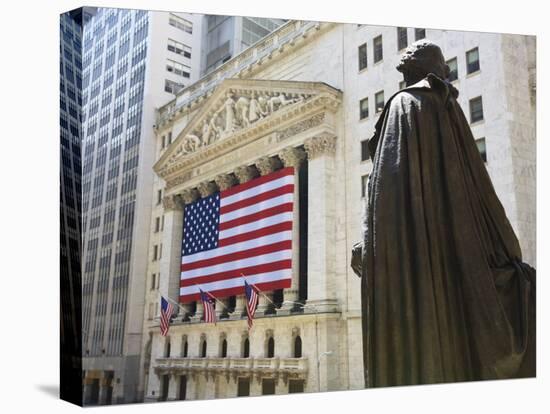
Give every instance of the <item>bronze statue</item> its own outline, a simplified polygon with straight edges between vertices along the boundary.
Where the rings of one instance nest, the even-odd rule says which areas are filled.
[[[535,269],[522,262],[520,245],[498,198],[477,148],[467,121],[456,99],[458,92],[446,79],[450,73],[440,48],[431,42],[424,40],[410,45],[396,69],[404,74],[407,87],[391,97],[385,105],[368,145],[374,165],[369,181],[363,243],[354,246],[352,267],[361,278],[365,384],[369,387],[535,376]]]

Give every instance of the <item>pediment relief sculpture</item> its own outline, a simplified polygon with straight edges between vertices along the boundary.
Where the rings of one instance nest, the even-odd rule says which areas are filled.
[[[233,90],[229,90],[219,104],[215,106],[196,128],[191,130],[185,137],[180,145],[171,157],[173,159],[192,153],[255,123],[287,106],[304,102],[313,95],[302,93],[258,91],[245,91],[237,94]]]

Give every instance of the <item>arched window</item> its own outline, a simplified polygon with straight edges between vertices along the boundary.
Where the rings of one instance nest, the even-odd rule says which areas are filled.
[[[201,346],[201,352],[200,356],[203,358],[205,358],[207,353],[207,343],[206,339],[203,339]]]
[[[245,358],[249,358],[250,356],[250,346],[249,339],[248,337],[244,340],[243,344],[243,348],[242,357]]]
[[[300,336],[296,336],[294,342],[294,357],[297,358],[301,358],[302,356],[302,341]]]
[[[267,344],[267,348],[266,357],[269,358],[273,358],[274,356],[274,346],[275,348],[274,340],[272,336],[271,335],[268,339]]]
[[[227,356],[227,340],[225,339],[222,340],[221,349],[221,356],[222,358],[226,358]]]
[[[165,351],[164,356],[166,357],[170,357],[170,348],[171,350],[170,338],[168,337],[166,338],[165,347]]]

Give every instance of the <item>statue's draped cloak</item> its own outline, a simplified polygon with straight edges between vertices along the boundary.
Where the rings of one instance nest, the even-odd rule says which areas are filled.
[[[367,387],[535,376],[535,270],[521,260],[520,246],[491,182],[465,117],[456,100],[458,93],[450,84],[431,74],[424,80],[395,94],[386,104],[376,126],[376,131],[369,144],[374,164],[368,186],[368,199],[364,225],[365,233],[362,260],[362,297],[365,379]]]

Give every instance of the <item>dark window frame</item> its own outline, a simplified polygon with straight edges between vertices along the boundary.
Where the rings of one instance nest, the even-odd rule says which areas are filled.
[[[470,123],[473,124],[481,121],[484,120],[484,116],[483,105],[482,97],[480,94],[480,96],[473,98],[469,100],[470,118]],[[474,108],[474,107],[479,101],[479,108]]]
[[[382,35],[379,35],[373,39],[373,61],[375,64],[379,62],[383,61],[383,40]]]
[[[367,119],[369,116],[369,110],[368,101],[368,97],[365,97],[359,101],[360,110],[359,117],[360,120]],[[366,109],[363,109],[363,103],[366,102]]]
[[[472,74],[480,71],[479,49],[480,48],[476,47],[466,51],[466,57],[467,75]],[[472,63],[469,62],[469,56],[476,51],[477,55],[477,59]]]
[[[397,27],[397,51],[400,51],[404,49],[408,46],[408,38],[407,27]]]
[[[361,71],[367,68],[368,66],[368,52],[367,43],[364,43],[358,47],[358,63],[359,71]]]

